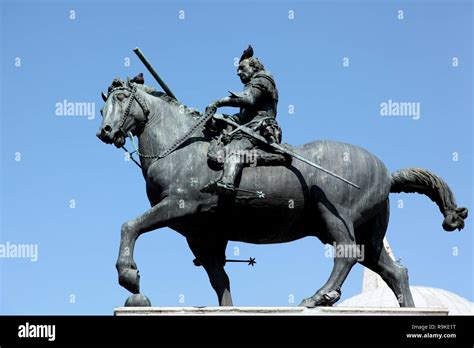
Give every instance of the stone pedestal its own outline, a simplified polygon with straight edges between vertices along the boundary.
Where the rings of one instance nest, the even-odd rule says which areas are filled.
[[[119,316],[224,316],[232,315],[243,316],[303,316],[307,315],[312,316],[345,315],[374,315],[393,316],[400,315],[404,316],[411,315],[417,316],[444,315],[448,315],[448,310],[445,308],[409,308],[365,307],[319,307],[311,309],[300,307],[116,307],[114,311],[114,315]]]

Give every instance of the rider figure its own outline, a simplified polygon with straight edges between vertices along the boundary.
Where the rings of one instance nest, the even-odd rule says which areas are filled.
[[[231,116],[215,115],[222,117],[228,117],[238,124],[247,126],[266,138],[268,142],[281,143],[281,130],[275,119],[277,114],[278,92],[275,82],[272,76],[258,59],[253,57],[253,48],[249,45],[240,58],[237,74],[244,85],[243,93],[233,93],[229,96],[218,100],[210,104],[206,110],[229,106],[240,108],[240,112]],[[233,192],[235,189],[234,182],[245,164],[242,160],[242,152],[253,149],[258,143],[252,138],[240,132],[237,132],[227,139],[225,160],[221,177],[216,181],[212,181],[203,187],[202,192],[214,193]]]

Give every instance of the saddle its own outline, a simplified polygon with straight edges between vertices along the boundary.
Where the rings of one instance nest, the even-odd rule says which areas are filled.
[[[257,145],[252,151],[253,160],[256,161],[255,165],[260,166],[282,166],[291,164],[292,160],[292,157],[284,153],[278,152],[271,148],[267,150]],[[222,169],[225,159],[225,147],[226,143],[222,134],[217,137],[213,138],[210,143],[207,154],[208,162],[211,168],[216,169]],[[291,149],[291,145],[287,144],[280,144],[283,146]]]

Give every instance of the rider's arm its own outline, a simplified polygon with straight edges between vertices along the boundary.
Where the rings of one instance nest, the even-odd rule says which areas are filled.
[[[257,103],[258,99],[262,96],[262,92],[259,88],[252,88],[249,90],[245,91],[241,94],[233,94],[230,96],[220,99],[215,102],[216,107],[224,107],[226,106],[244,108],[250,108],[254,107]]]

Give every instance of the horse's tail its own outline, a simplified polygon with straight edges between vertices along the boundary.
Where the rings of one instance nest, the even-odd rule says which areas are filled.
[[[408,193],[416,192],[427,196],[438,205],[439,209],[445,218],[442,225],[445,231],[452,231],[456,229],[461,230],[464,226],[464,220],[468,215],[468,209],[464,207],[457,207],[452,191],[444,180],[432,173],[426,170],[417,168],[409,168],[396,171],[391,176],[391,187],[390,192],[397,193],[403,192]]]

